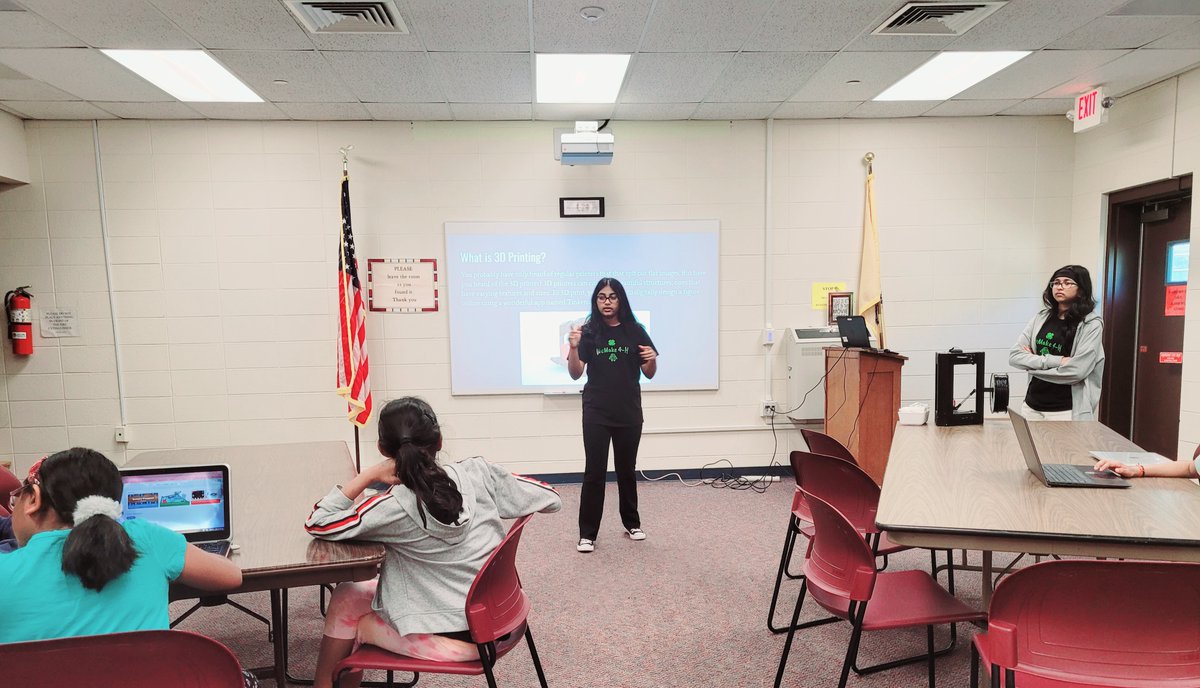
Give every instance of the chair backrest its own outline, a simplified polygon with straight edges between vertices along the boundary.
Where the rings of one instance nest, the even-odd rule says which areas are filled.
[[[881,490],[869,476],[856,465],[835,457],[806,452],[792,452],[793,470],[798,477],[798,484],[805,492],[816,495],[832,505],[853,524],[860,533],[876,533],[875,519]]]
[[[476,643],[491,642],[519,628],[526,621],[531,605],[522,588],[516,568],[516,555],[522,532],[532,515],[526,515],[516,520],[502,541],[477,574],[466,597],[466,615],[470,632]]]
[[[836,439],[822,432],[809,429],[801,429],[801,433],[808,447],[810,452],[836,457],[848,461],[857,465],[857,461],[850,451]]]
[[[184,631],[139,631],[134,632],[7,644],[0,644],[0,680],[5,686],[37,686],[41,688],[160,688],[165,685],[174,688],[240,688],[244,683],[237,658],[220,643],[204,636]]]
[[[989,641],[995,650],[988,655],[995,664],[1024,673],[1076,678],[1069,685],[1150,685],[1200,686],[1200,564],[1124,561],[1067,560],[1046,562],[1022,569],[1005,578],[994,592],[989,612]]]
[[[22,485],[22,481],[6,468],[0,466],[0,516],[6,516],[10,515],[8,508],[9,501],[8,496],[15,490]]]
[[[871,597],[876,579],[875,557],[867,543],[842,513],[832,505],[802,488],[812,512],[815,535],[811,541],[809,554],[805,561],[804,571],[812,596],[823,606],[832,611],[845,610],[846,604],[836,604],[835,598],[864,601]]]

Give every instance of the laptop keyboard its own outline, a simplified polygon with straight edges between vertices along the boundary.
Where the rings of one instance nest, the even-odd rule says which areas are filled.
[[[1092,484],[1085,475],[1073,469],[1066,465],[1056,464],[1043,464],[1043,470],[1048,480],[1057,483]]]
[[[220,541],[211,541],[209,542],[203,542],[193,543],[202,550],[216,554],[222,554],[227,546],[227,543]]]

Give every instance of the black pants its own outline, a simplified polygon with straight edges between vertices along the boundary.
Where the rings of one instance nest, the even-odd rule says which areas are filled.
[[[585,468],[581,494],[579,521],[580,538],[597,540],[603,511],[609,445],[611,440],[618,487],[620,517],[625,529],[640,528],[636,480],[636,460],[643,426],[616,427],[596,424],[583,423],[583,436],[585,455]]]

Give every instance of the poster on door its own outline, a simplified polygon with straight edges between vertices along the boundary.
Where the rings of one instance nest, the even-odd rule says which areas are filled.
[[[1186,307],[1187,284],[1182,285],[1171,285],[1166,287],[1165,308],[1165,316],[1185,316]]]

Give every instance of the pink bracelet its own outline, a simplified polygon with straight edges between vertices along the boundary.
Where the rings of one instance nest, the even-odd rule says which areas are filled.
[[[1145,469],[1144,465],[1140,464],[1138,464],[1139,472],[1139,476],[1137,477],[1141,478],[1145,476]]]

